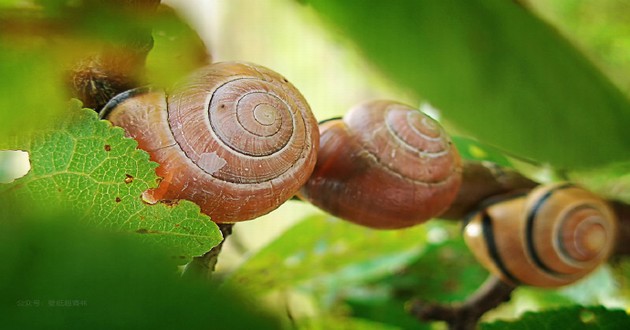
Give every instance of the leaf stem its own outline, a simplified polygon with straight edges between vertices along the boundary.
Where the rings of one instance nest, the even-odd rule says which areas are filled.
[[[233,224],[217,224],[223,236],[223,240],[209,251],[201,256],[193,258],[191,262],[187,264],[182,274],[182,277],[187,278],[199,278],[209,280],[212,278],[222,247],[226,239],[232,234]]]

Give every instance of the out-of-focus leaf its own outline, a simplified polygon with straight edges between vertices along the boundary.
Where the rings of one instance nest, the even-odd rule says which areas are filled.
[[[425,229],[422,225],[410,229],[391,231],[381,231],[369,229],[340,220],[321,215],[317,215],[302,221],[285,232],[278,238],[249,259],[229,278],[228,283],[245,288],[251,292],[260,293],[300,285],[335,287],[342,287],[348,283],[358,283],[387,274],[402,267],[422,249],[425,243]]]
[[[529,312],[524,314],[520,320],[511,322],[503,321],[497,321],[490,323],[485,323],[481,324],[481,329],[487,330],[500,329],[522,329],[526,330],[535,329],[618,329],[626,329],[630,328],[630,316],[625,312],[621,310],[608,310],[603,307],[584,307],[574,306],[555,310],[551,310],[543,312]]]
[[[630,301],[630,261],[627,257],[622,259],[618,260],[617,259],[613,265],[613,273],[615,277],[616,281],[618,285],[619,294],[623,296],[625,301]]]
[[[161,6],[154,22],[153,31],[154,46],[147,58],[147,69],[150,81],[157,86],[170,87],[176,82],[193,70],[211,62],[210,56],[198,34],[170,8],[165,6]]]
[[[158,204],[150,205],[143,203],[141,196],[144,191],[155,186],[158,178],[154,171],[157,164],[149,161],[148,153],[137,149],[137,142],[124,136],[123,129],[112,127],[107,121],[99,121],[94,110],[69,108],[66,120],[59,123],[58,127],[29,136],[22,136],[14,146],[0,142],[0,147],[25,150],[30,154],[31,170],[27,175],[9,184],[0,185],[0,200],[9,200],[36,213],[56,209],[68,210],[99,226],[138,233],[144,240],[168,247],[173,255],[190,258],[208,251],[221,241],[222,237],[216,225],[206,216],[200,214],[198,206],[184,200],[175,205]]]
[[[464,300],[467,296],[478,288],[488,275],[487,271],[480,266],[461,239],[457,239],[429,245],[426,251],[414,262],[400,272],[380,282],[389,285],[400,299],[409,299],[416,297],[432,301],[439,301],[448,302]]]
[[[394,329],[431,329],[430,323],[421,323],[407,312],[406,307],[406,303],[394,297],[382,297],[374,296],[369,299],[352,299],[346,302],[352,311],[352,315],[354,319],[359,319],[386,325]]]
[[[400,330],[402,328],[390,326],[386,324],[359,319],[352,318],[338,317],[325,316],[304,320],[300,320],[299,325],[299,329],[303,329],[305,330],[309,329],[346,330],[350,329],[355,330]],[[417,327],[413,329],[423,329],[418,327]]]
[[[620,200],[630,204],[630,162],[615,163],[604,167],[591,170],[576,171],[570,172],[570,180],[581,184],[604,197],[612,199]]]
[[[458,136],[452,136],[451,139],[456,146],[462,158],[471,160],[482,161],[489,161],[505,167],[512,167],[511,162],[497,149],[480,143],[469,138]]]
[[[185,281],[177,275],[171,262],[161,250],[155,251],[124,234],[98,231],[94,228],[70,219],[71,215],[49,215],[35,219],[16,219],[13,214],[6,214],[4,207],[0,212],[0,231],[2,235],[0,242],[0,293],[1,329],[8,329],[191,329],[278,329],[280,324],[252,300],[245,301],[243,293],[217,289],[209,283],[189,279]]]
[[[0,8],[4,7],[13,8],[20,5],[25,2],[22,0],[0,0]]]
[[[519,156],[563,167],[585,167],[629,160],[630,145],[630,104],[624,95],[581,54],[556,32],[514,1],[488,0],[454,1],[407,0],[394,3],[361,1],[309,0],[310,4],[332,25],[352,39],[367,56],[392,78],[413,89],[442,111],[445,118],[481,141],[501,148]]]
[[[365,284],[351,285],[337,292],[339,300],[347,304],[350,316],[386,324],[403,329],[417,329],[421,324],[406,312],[405,306],[411,299],[419,299],[432,302],[453,302],[462,301],[478,288],[487,277],[487,273],[475,260],[461,239],[452,240],[428,245],[426,250],[411,263],[397,272]],[[428,323],[422,325],[428,327]]]
[[[630,62],[627,57],[630,52],[630,27],[626,18],[630,15],[630,3],[625,0],[602,0],[594,1],[572,0],[551,1],[545,0],[528,0],[527,5],[532,8],[545,19],[557,27],[566,35],[580,45],[605,71],[626,93],[630,94]]]
[[[38,47],[29,51],[21,51],[4,46],[0,38],[0,91],[0,143],[7,140],[10,136],[18,133],[22,134],[49,126],[64,108],[64,96],[63,83],[60,79],[60,71],[54,57],[46,53],[46,47]]]
[[[522,286],[513,292],[509,301],[501,305],[491,313],[500,319],[505,317],[512,318],[518,318],[523,311],[538,311],[553,310],[567,308],[571,308],[576,305],[591,306],[599,305],[609,308],[616,308],[623,300],[623,294],[620,290],[618,284],[613,282],[611,278],[610,272],[606,267],[602,267],[585,278],[571,285],[560,288],[550,289]]]

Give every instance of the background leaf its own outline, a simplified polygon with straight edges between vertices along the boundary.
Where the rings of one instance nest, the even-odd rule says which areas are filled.
[[[469,138],[458,136],[452,136],[451,138],[462,158],[471,160],[484,161],[489,161],[504,167],[512,167],[511,163],[502,152],[496,149],[480,143]]]
[[[60,70],[54,56],[50,54],[45,47],[34,47],[28,50],[18,50],[5,46],[0,35],[0,92],[0,144],[16,134],[25,134],[37,129],[48,128],[64,108],[64,90],[60,80]]]
[[[289,229],[267,246],[251,257],[229,277],[228,283],[244,288],[253,293],[260,294],[274,290],[290,288],[297,285],[316,287],[341,287],[350,283],[356,283],[380,276],[402,266],[421,250],[425,242],[425,228],[421,226],[405,230],[389,231],[373,230],[323,215],[318,215],[306,219]]]
[[[158,178],[155,173],[156,164],[150,161],[147,153],[137,149],[137,142],[124,136],[122,129],[113,127],[108,122],[98,120],[95,112],[88,109],[70,109],[65,120],[55,129],[38,133],[30,137],[23,136],[15,145],[6,147],[22,149],[30,153],[31,170],[27,175],[10,184],[0,185],[0,198],[7,199],[29,211],[38,212],[57,209],[68,210],[90,222],[102,227],[139,233],[144,240],[169,247],[173,255],[183,257],[182,262],[191,257],[202,254],[220,242],[222,237],[216,225],[207,216],[199,214],[199,208],[191,202],[181,201],[176,205],[159,204],[150,206],[142,202],[141,196],[144,191],[155,186]]]
[[[411,262],[400,270],[364,284],[350,285],[337,293],[340,301],[344,302],[349,310],[349,314],[353,317],[377,322],[401,329],[417,329],[422,326],[429,328],[431,323],[419,323],[417,319],[408,314],[405,307],[410,300],[419,299],[429,302],[458,302],[462,301],[479,287],[489,274],[477,263],[460,237],[453,239],[448,239],[442,242],[429,244],[425,250]],[[442,230],[435,226],[433,230]]]
[[[279,329],[279,323],[251,299],[245,301],[243,293],[224,289],[220,290],[209,283],[188,279],[184,280],[177,275],[170,260],[165,255],[164,251],[152,249],[125,234],[99,231],[75,219],[69,213],[51,214],[34,218],[16,218],[12,215],[8,216],[3,209],[0,213],[0,232],[4,235],[0,242],[0,289],[0,309],[3,315],[0,324],[1,329],[113,329],[173,329],[182,327],[188,329]]]
[[[498,329],[625,329],[630,327],[630,316],[621,310],[608,310],[603,307],[584,307],[575,306],[560,309],[534,313],[534,312],[525,313],[520,320],[511,322],[501,321],[481,324],[481,329],[487,330]]]
[[[147,68],[149,79],[153,85],[169,88],[193,70],[207,64],[211,61],[210,57],[203,42],[196,33],[175,11],[170,8],[165,6],[161,6],[153,22],[153,30],[152,34],[154,41],[153,47],[147,58]]]
[[[625,96],[582,55],[555,31],[514,2],[497,0],[445,1],[411,0],[388,3],[365,3],[361,1],[310,0],[310,4],[339,31],[350,37],[363,53],[391,77],[425,97],[459,128],[480,140],[521,156],[563,167],[585,167],[627,160],[630,147],[630,105]]]

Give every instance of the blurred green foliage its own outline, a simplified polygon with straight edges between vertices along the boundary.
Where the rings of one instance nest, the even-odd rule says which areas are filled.
[[[60,79],[61,74],[54,54],[50,54],[45,47],[39,47],[35,46],[28,49],[16,49],[2,43],[0,34],[0,83],[0,141],[5,140],[19,133],[23,133],[46,127],[60,114],[65,107],[64,102],[64,85]]]
[[[1,329],[8,329],[173,329],[177,328],[196,329],[278,329],[280,324],[253,299],[245,299],[245,294],[232,290],[220,289],[209,283],[179,278],[166,251],[152,248],[132,238],[128,234],[105,232],[72,220],[73,214],[57,213],[41,214],[32,218],[8,214],[0,208],[0,260],[0,293]]]
[[[454,1],[401,1],[394,3],[367,3],[360,1],[312,0],[308,1],[334,29],[346,35],[361,49],[363,54],[399,83],[412,88],[444,113],[444,117],[468,134],[519,156],[565,168],[582,168],[628,160],[630,115],[630,104],[625,96],[576,49],[551,28],[515,2],[494,0]]]
[[[140,192],[154,184],[153,166],[145,155],[134,154],[135,145],[85,112],[74,122],[84,129],[60,128],[60,123],[73,116],[66,105],[68,72],[80,59],[109,44],[133,44],[146,29],[153,28],[153,48],[147,59],[147,81],[166,87],[209,59],[195,30],[176,13],[164,7],[153,17],[136,17],[112,7],[109,1],[4,1],[0,3],[0,144],[5,148],[32,149],[33,171],[21,181],[0,187],[11,198],[0,199],[0,286],[3,323],[17,328],[74,327],[198,327],[261,329],[289,326],[306,329],[393,329],[436,328],[437,324],[422,324],[405,313],[405,305],[411,298],[445,302],[461,301],[482,282],[487,273],[472,259],[452,225],[436,222],[404,231],[376,232],[319,214],[289,219],[298,223],[258,251],[247,251],[247,259],[227,276],[228,286],[235,286],[273,306],[285,321],[281,324],[251,307],[262,302],[242,303],[238,293],[176,278],[171,258],[174,250],[189,257],[209,249],[220,237],[199,222],[208,220],[192,205],[146,207],[138,205]],[[626,21],[630,10],[624,0],[528,0],[525,8],[506,0],[365,2],[357,1],[309,0],[310,6],[298,7],[295,1],[275,0],[263,2],[222,2],[227,8],[219,34],[219,60],[254,60],[261,52],[262,63],[287,75],[307,95],[320,119],[344,113],[351,100],[390,97],[389,89],[412,90],[411,95],[399,93],[406,103],[417,104],[422,96],[442,112],[445,122],[477,139],[459,136],[453,139],[464,158],[511,164],[505,153],[572,170],[607,166],[573,173],[588,186],[628,201],[629,112],[627,98],[588,61],[593,60],[626,92],[630,91],[630,26]],[[566,289],[555,291],[522,288],[490,317],[519,317],[525,309],[537,310],[580,303],[628,306],[627,264],[617,272],[616,281],[599,274]],[[489,328],[540,328],[542,323],[609,328],[628,325],[625,312],[571,307],[555,311],[526,314],[521,323],[489,322]],[[111,229],[149,229],[175,235],[168,227],[190,220],[204,235],[164,239],[158,251],[123,234],[104,233],[76,218]],[[340,57],[349,42],[397,84],[373,78],[372,67],[353,57]],[[325,42],[310,9],[322,15],[336,34]],[[121,181],[122,170],[138,171],[133,189]],[[146,228],[133,217],[141,215],[156,221],[155,227]],[[119,154],[103,165],[104,144]],[[59,167],[73,161],[75,171],[63,174]],[[555,26],[546,25],[527,9],[531,8]],[[87,140],[76,152],[71,141]],[[563,38],[563,34],[579,45],[579,51]]]
[[[542,17],[551,23],[569,38],[604,70],[609,77],[629,95],[630,91],[630,39],[630,26],[627,20],[630,9],[630,2],[623,0],[601,0],[595,1],[573,0],[528,0],[529,7]]]
[[[521,320],[509,322],[505,321],[499,321],[482,324],[480,328],[485,330],[500,329],[606,329],[627,329],[630,325],[630,316],[621,310],[608,310],[603,307],[584,307],[574,306],[545,312],[535,313],[525,313]]]
[[[148,79],[154,85],[169,88],[176,82],[196,68],[206,64],[210,63],[211,59],[203,42],[192,28],[173,10],[167,7],[160,7],[153,23],[153,32],[154,46],[147,58],[147,71]]]
[[[301,221],[250,258],[229,277],[228,282],[258,294],[294,287],[307,287],[317,290],[321,288],[339,288],[380,276],[400,267],[405,264],[422,249],[426,237],[425,228],[419,227],[394,231],[376,231],[323,215],[317,215]]]

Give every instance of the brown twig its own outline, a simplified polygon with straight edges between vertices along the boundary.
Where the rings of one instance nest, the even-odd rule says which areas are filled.
[[[628,243],[630,240],[630,205],[618,201],[614,201],[612,205],[619,220],[618,227],[617,245],[616,245],[614,253],[616,255],[630,255],[630,246]]]
[[[512,292],[515,288],[514,286],[507,284],[496,277],[490,276],[479,289],[475,292],[462,303],[445,305],[446,304],[429,303],[418,300],[412,302],[410,306],[410,313],[421,321],[445,321],[451,330],[462,330],[475,329],[479,319],[488,311],[509,300]]]
[[[463,220],[467,214],[475,209],[485,200],[491,197],[497,196],[522,190],[530,190],[539,184],[529,179],[518,172],[511,169],[502,167],[490,162],[468,161],[464,161],[463,166],[463,176],[462,185],[456,199],[451,205],[449,209],[440,216],[440,218],[450,220]]]
[[[222,249],[224,243],[227,238],[232,232],[233,224],[217,224],[223,236],[223,240],[219,244],[203,255],[198,257],[193,258],[191,262],[187,264],[182,274],[182,277],[191,278],[193,277],[205,279],[211,279],[217,263],[219,255]]]

